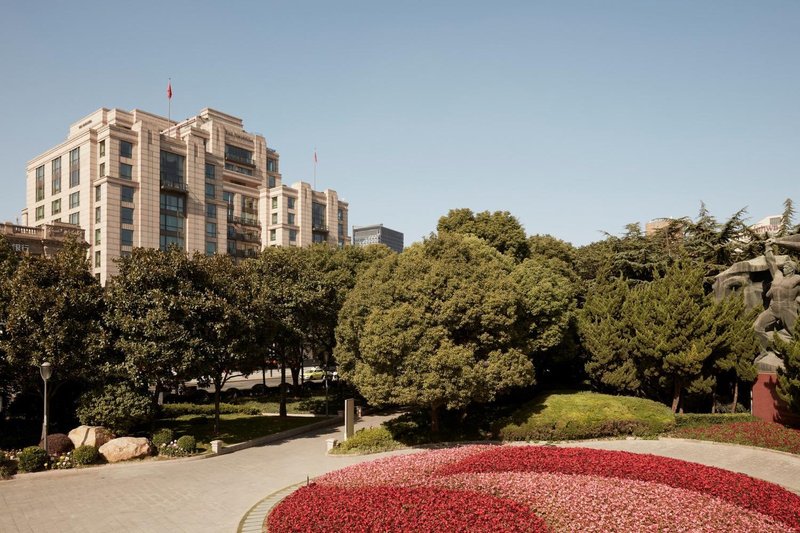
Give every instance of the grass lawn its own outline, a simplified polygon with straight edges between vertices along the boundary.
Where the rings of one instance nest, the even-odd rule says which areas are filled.
[[[566,440],[628,435],[654,436],[672,428],[676,421],[669,408],[657,402],[633,397],[616,396],[587,392],[558,391],[544,394],[525,404],[499,425],[497,432],[502,440]]]
[[[218,436],[213,435],[213,416],[199,415],[185,415],[174,418],[161,419],[156,421],[154,431],[163,428],[168,428],[174,430],[176,436],[191,435],[197,439],[198,448],[205,450],[210,449],[210,440],[221,439],[228,445],[242,442],[317,422],[324,419],[323,417],[295,416],[290,416],[283,418],[276,416],[250,415],[235,413],[220,415],[220,432]]]

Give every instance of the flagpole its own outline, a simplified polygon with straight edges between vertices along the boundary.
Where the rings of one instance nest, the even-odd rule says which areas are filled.
[[[171,90],[171,78],[169,78],[168,87],[168,122],[171,129],[171,95],[172,97]]]
[[[317,156],[316,147],[314,147],[314,171],[313,175],[314,181],[314,185],[313,189],[315,190],[317,189],[316,184],[317,164]]]

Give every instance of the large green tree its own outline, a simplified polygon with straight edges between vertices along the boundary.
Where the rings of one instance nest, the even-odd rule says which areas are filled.
[[[412,405],[430,412],[433,431],[437,431],[441,408],[462,408],[473,402],[491,401],[498,392],[516,386],[532,385],[534,381],[534,366],[529,353],[534,350],[548,348],[558,341],[556,331],[564,326],[556,310],[527,308],[548,301],[566,301],[568,290],[561,294],[546,283],[534,286],[547,276],[539,271],[539,265],[524,265],[515,277],[513,261],[475,236],[445,231],[407,249],[401,254],[382,258],[360,275],[340,314],[335,353],[343,379],[352,382],[370,403],[380,405],[391,404]]]
[[[492,212],[486,211],[474,213],[468,208],[452,209],[444,216],[439,219],[436,230],[440,233],[450,232],[464,234],[471,234],[483,239],[502,254],[506,255],[519,262],[529,257],[529,246],[524,229],[517,219],[507,211],[500,211]]]

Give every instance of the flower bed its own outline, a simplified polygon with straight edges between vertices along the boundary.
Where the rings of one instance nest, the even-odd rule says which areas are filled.
[[[295,493],[274,508],[266,522],[271,533],[287,531],[517,531],[500,527],[522,525],[523,531],[757,531],[761,532],[800,531],[800,498],[778,486],[740,474],[668,458],[602,450],[529,446],[470,446],[387,458],[350,467],[318,477],[315,483]]]
[[[676,437],[746,445],[766,448],[800,454],[800,431],[788,428],[779,424],[761,421],[707,425],[679,428],[670,435]]]

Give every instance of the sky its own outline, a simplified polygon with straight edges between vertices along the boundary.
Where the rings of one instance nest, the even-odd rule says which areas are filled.
[[[438,218],[455,208],[511,212],[530,234],[550,234],[579,246],[622,232],[626,224],[662,217],[696,216],[703,201],[714,216],[723,221],[745,206],[751,223],[782,211],[785,198],[800,199],[800,1],[620,1],[347,1],[68,1],[6,2],[0,18],[0,184],[0,220],[15,221],[25,203],[25,163],[65,139],[70,125],[101,107],[167,114],[166,82],[173,80],[172,119],[185,119],[209,107],[243,118],[245,130],[260,133],[279,154],[283,183],[313,182],[314,149],[318,156],[316,188],[336,190],[350,205],[350,225],[381,224],[404,233],[406,246],[434,232]]]

